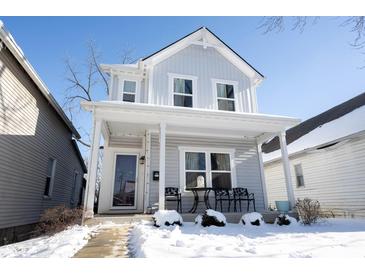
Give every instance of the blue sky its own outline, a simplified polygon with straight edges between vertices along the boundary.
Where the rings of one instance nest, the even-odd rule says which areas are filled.
[[[317,24],[307,26],[304,32],[290,31],[289,25],[286,31],[264,35],[257,27],[262,17],[0,17],[23,50],[25,54],[58,101],[62,103],[67,86],[64,60],[68,55],[76,62],[82,63],[85,57],[87,40],[93,39],[103,55],[102,63],[120,63],[122,48],[135,47],[134,57],[144,57],[202,26],[206,26],[216,34],[257,69],[267,77],[258,89],[259,110],[264,113],[286,115],[306,119],[319,113],[364,91],[365,83],[365,71],[358,68],[364,65],[365,57],[348,45],[354,38],[348,27],[340,27],[341,19],[333,17],[321,18]],[[76,127],[81,125],[86,128],[90,127],[89,118],[81,118],[75,121]],[[104,98],[101,90],[97,98]]]

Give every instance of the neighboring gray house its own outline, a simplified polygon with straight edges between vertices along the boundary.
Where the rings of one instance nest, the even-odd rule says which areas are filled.
[[[192,193],[186,188],[198,186],[198,181],[203,183],[205,187],[246,187],[251,192],[255,194],[257,211],[262,211],[267,208],[265,191],[262,178],[263,172],[260,150],[262,142],[277,135],[283,135],[285,129],[298,123],[298,119],[259,113],[256,94],[256,89],[264,77],[211,31],[203,27],[134,64],[120,64],[102,65],[103,70],[110,75],[110,93],[107,101],[91,102],[82,102],[83,108],[92,112],[93,118],[93,142],[90,157],[88,179],[87,196],[85,205],[86,217],[92,217],[97,171],[97,160],[101,135],[104,141],[102,172],[98,209],[98,213],[119,214],[123,213],[146,212],[151,207],[166,208],[176,208],[174,204],[165,203],[165,187],[178,187],[182,193],[182,203],[184,213],[192,207]],[[285,141],[281,138],[284,151],[286,147]],[[283,167],[288,168],[287,161]]]
[[[10,34],[5,29],[0,20],[0,244],[24,239],[32,228],[34,224],[38,222],[40,215],[45,209],[63,204],[73,207],[80,205],[82,199],[83,179],[86,168],[74,138],[80,138],[79,134],[36,73]]]
[[[322,208],[330,210],[336,215],[352,217],[365,217],[365,92],[320,114],[288,130],[286,136],[291,167],[292,184],[296,198],[303,198],[308,197],[320,201]],[[274,139],[262,146],[264,165],[269,205],[275,206],[275,201],[286,199],[286,191],[281,163],[281,157],[278,140]]]

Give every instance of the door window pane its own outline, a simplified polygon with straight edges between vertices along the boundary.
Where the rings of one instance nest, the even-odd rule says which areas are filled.
[[[123,92],[131,93],[135,93],[136,91],[136,82],[134,81],[126,81],[128,80],[124,81]]]
[[[115,172],[114,188],[113,199],[113,206],[134,206],[135,204],[136,177],[136,165],[137,155],[117,155],[116,161]]]
[[[195,152],[186,152],[185,155],[185,169],[188,170],[205,170],[206,168],[205,157],[205,153]]]
[[[204,172],[186,172],[186,188],[190,188],[197,187],[198,185],[197,183],[199,175],[200,177],[201,175],[204,179],[205,184],[204,187],[206,187],[206,173]]]
[[[215,188],[219,188],[230,189],[232,188],[231,181],[231,174],[229,173],[224,173],[212,172],[212,187]]]
[[[188,107],[192,107],[192,96],[186,96],[178,95],[174,95],[174,106]]]
[[[211,153],[211,169],[214,170],[219,170],[230,171],[230,156],[229,154],[215,153]]]
[[[231,111],[235,111],[235,105],[233,100],[218,99],[218,109],[220,110]]]

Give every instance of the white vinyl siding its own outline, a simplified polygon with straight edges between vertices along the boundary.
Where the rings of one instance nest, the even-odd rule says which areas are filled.
[[[319,200],[323,209],[331,209],[337,214],[341,216],[354,216],[365,217],[365,185],[364,181],[365,175],[365,136],[342,144],[335,147],[314,152],[299,155],[294,157],[290,157],[293,187],[296,198],[303,198],[307,197]],[[265,164],[265,174],[269,204],[274,206],[276,200],[286,200],[286,189],[281,161],[274,162]],[[296,188],[296,182],[294,165],[301,163],[305,178],[305,187]]]
[[[180,75],[193,75],[197,77],[196,94],[196,103],[193,107],[207,109],[217,109],[216,104],[217,101],[213,91],[215,89],[212,85],[212,79],[224,79],[228,81],[233,81],[237,82],[236,99],[236,105],[235,107],[237,112],[248,112],[252,109],[249,102],[250,98],[251,86],[250,79],[237,68],[214,49],[209,47],[205,49],[201,46],[191,45],[156,65],[153,70],[153,92],[150,96],[152,104],[163,105],[171,105],[171,84],[169,84],[169,73]]]
[[[198,137],[177,136],[166,135],[166,186],[179,187],[181,190],[180,180],[179,147],[196,147],[198,151],[201,148],[224,148],[228,150],[234,150],[234,159],[231,160],[235,163],[236,175],[236,183],[237,187],[246,187],[251,192],[255,193],[257,210],[264,210],[263,192],[262,187],[260,173],[259,161],[257,151],[256,142],[250,139],[240,140]],[[150,170],[151,174],[155,171],[159,171],[159,142],[158,135],[154,134],[151,140],[151,165]],[[150,186],[150,206],[158,202],[158,181],[153,181],[151,175]],[[182,199],[183,211],[189,211],[192,205],[193,199],[189,192]]]

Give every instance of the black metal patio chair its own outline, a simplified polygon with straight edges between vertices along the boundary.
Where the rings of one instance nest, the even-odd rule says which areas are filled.
[[[223,201],[228,201],[228,213],[230,210],[231,202],[233,199],[233,198],[229,190],[227,189],[214,189],[215,199],[215,210],[217,210],[217,205],[219,201],[221,212],[223,212]]]
[[[179,190],[179,188],[173,187],[165,187],[165,201],[176,201],[177,203],[177,211],[181,213],[182,213],[182,208],[181,193]]]
[[[237,212],[237,208],[236,203],[239,202],[240,212],[242,212],[241,201],[247,201],[247,213],[249,210],[250,206],[250,202],[252,202],[253,203],[254,211],[256,211],[254,193],[249,193],[247,189],[248,188],[235,187],[237,188],[233,188],[233,195],[234,207],[234,211]]]

